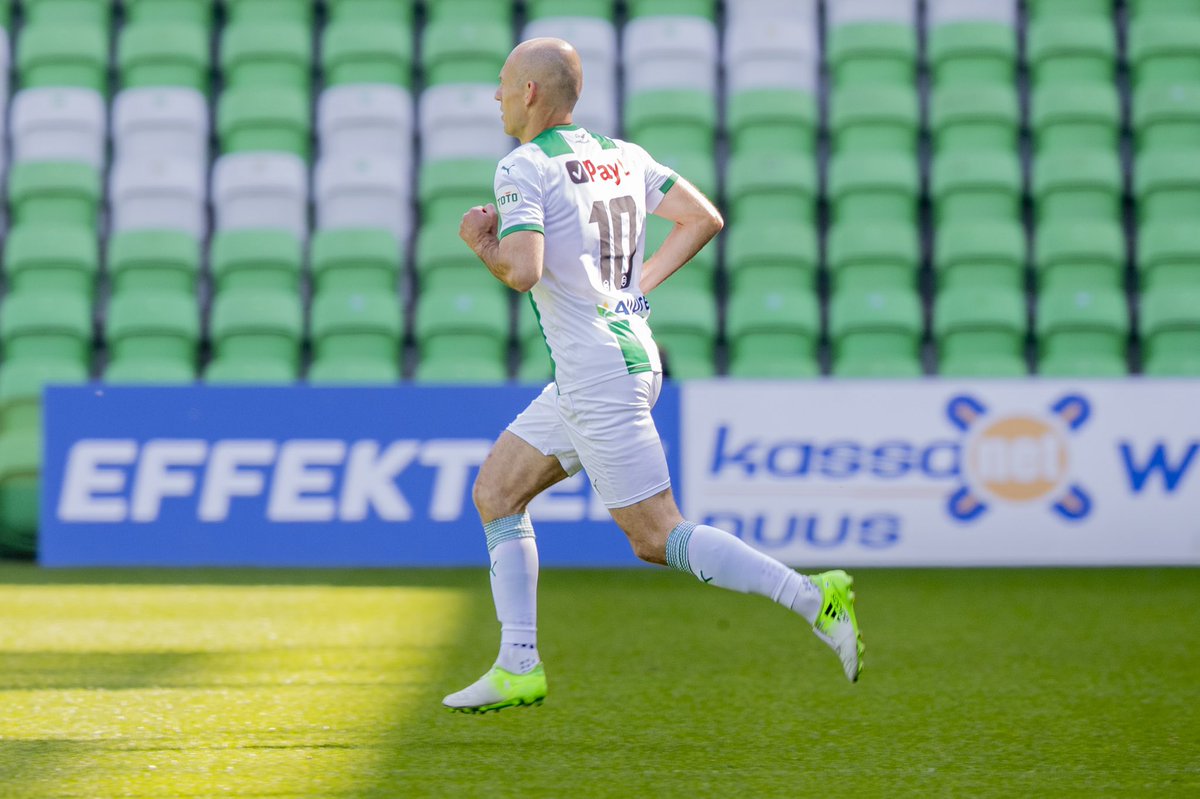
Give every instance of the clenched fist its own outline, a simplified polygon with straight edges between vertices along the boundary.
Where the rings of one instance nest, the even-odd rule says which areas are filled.
[[[490,237],[495,237],[498,224],[498,214],[494,205],[489,203],[485,206],[474,206],[463,215],[460,226],[459,235],[472,249],[478,252],[482,244]]]

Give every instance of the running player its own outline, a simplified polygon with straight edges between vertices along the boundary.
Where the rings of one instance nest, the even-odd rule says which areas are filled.
[[[720,213],[701,193],[634,144],[592,133],[572,123],[572,112],[582,88],[582,69],[576,50],[565,41],[543,37],[518,44],[505,62],[496,94],[505,131],[522,143],[497,165],[494,204],[467,211],[459,233],[497,279],[519,292],[529,292],[554,364],[555,380],[504,430],[481,467],[472,493],[490,550],[492,591],[501,627],[500,653],[493,667],[475,683],[443,700],[452,711],[481,712],[542,702],[548,687],[536,643],[537,551],[527,505],[537,494],[583,468],[639,558],[686,572],[711,585],[765,596],[801,615],[839,656],[846,676],[855,682],[863,665],[850,578],[840,570],[805,577],[722,530],[684,520],[673,498],[664,452],[651,415],[661,384],[661,362],[646,319],[650,311],[645,295],[694,256],[724,226]],[[643,263],[645,214],[654,213],[676,223],[657,253]]]

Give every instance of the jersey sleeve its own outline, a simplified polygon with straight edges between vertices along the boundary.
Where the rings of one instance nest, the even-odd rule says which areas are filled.
[[[498,164],[494,180],[495,201],[500,217],[498,228],[498,238],[502,239],[511,233],[527,230],[544,233],[544,212],[542,175],[538,164],[525,154],[516,151]]]
[[[631,146],[638,156],[644,172],[646,195],[645,199],[646,213],[653,213],[662,199],[679,178],[678,174],[673,170],[659,163],[649,155],[647,151],[639,146],[625,143],[626,147]]]

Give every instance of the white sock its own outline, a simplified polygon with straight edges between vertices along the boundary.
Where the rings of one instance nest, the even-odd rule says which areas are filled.
[[[694,575],[703,582],[731,590],[765,596],[803,616],[810,624],[815,621],[821,605],[821,592],[810,579],[767,555],[757,551],[735,536],[716,528],[684,521],[672,531],[667,542],[667,562],[671,567]]]
[[[518,514],[493,521],[485,525],[491,564],[491,586],[498,619],[501,624],[501,643],[496,665],[514,673],[526,673],[534,668],[540,660],[536,644],[536,601],[539,560],[531,522],[527,514]]]

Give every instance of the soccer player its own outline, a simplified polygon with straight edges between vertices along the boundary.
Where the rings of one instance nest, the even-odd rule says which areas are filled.
[[[442,700],[449,709],[474,713],[542,702],[548,689],[536,642],[536,595],[539,561],[527,505],[539,493],[583,468],[639,559],[681,570],[717,587],[766,596],[803,617],[840,658],[845,675],[854,682],[861,672],[863,648],[855,616],[851,577],[839,570],[805,577],[722,530],[684,520],[672,495],[665,457],[651,414],[661,386],[661,363],[648,323],[647,294],[688,261],[724,226],[720,213],[695,187],[657,162],[639,146],[587,131],[572,123],[572,111],[583,87],[580,58],[569,42],[542,37],[518,44],[503,65],[497,95],[505,132],[522,143],[499,163],[495,176],[495,205],[471,208],[463,217],[459,233],[497,279],[517,291],[529,293],[554,365],[554,380],[501,434],[481,467],[472,493],[490,550],[492,591],[501,628],[500,652],[494,666],[476,682]],[[643,262],[645,214],[654,213],[676,224],[656,254]]]

